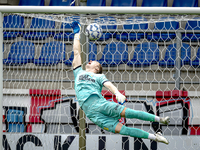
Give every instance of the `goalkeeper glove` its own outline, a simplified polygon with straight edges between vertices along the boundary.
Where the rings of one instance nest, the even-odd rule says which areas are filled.
[[[77,21],[75,21],[70,24],[70,25],[73,29],[74,34],[79,33],[80,33],[81,29],[81,24]]]
[[[117,99],[119,104],[123,105],[125,103],[126,97],[118,91],[115,93],[116,99]]]

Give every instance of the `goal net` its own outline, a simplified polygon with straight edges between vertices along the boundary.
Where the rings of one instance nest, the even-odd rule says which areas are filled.
[[[79,149],[79,141],[80,135],[86,142],[85,148],[90,150],[105,149],[127,150],[130,149],[199,149],[200,120],[199,103],[200,93],[200,50],[199,46],[200,30],[200,20],[199,15],[193,15],[188,10],[188,14],[150,13],[125,13],[121,14],[105,12],[106,13],[96,13],[92,12],[79,14],[81,13],[76,9],[70,13],[55,13],[55,9],[48,13],[29,13],[18,11],[11,13],[2,13],[3,17],[3,70],[3,107],[2,111],[3,119],[3,137],[2,144],[4,149],[39,149],[44,149],[55,150],[66,149],[75,150]],[[79,21],[82,26],[81,37],[81,43],[83,66],[90,60],[96,60],[100,62],[103,67],[103,72],[110,81],[127,97],[127,101],[124,105],[129,108],[144,111],[161,116],[168,116],[172,119],[169,125],[161,125],[157,123],[138,120],[121,118],[119,121],[129,127],[139,128],[151,133],[160,132],[169,139],[170,144],[167,146],[152,141],[112,134],[100,128],[87,118],[85,124],[80,125],[79,121],[85,119],[80,117],[80,108],[77,102],[76,95],[74,89],[74,80],[72,64],[73,56],[72,48],[74,35],[70,26],[73,21]],[[98,23],[103,29],[102,37],[95,41],[90,41],[85,35],[85,27],[91,23]],[[117,102],[115,96],[104,87],[102,94],[108,101],[113,101]],[[81,125],[85,128],[80,131],[86,134],[79,134]]]

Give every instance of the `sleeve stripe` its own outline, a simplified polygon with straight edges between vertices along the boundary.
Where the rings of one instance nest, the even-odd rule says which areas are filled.
[[[82,65],[78,66],[77,67],[72,70],[74,70],[79,69],[77,68],[82,67],[80,66]]]
[[[101,84],[104,85],[104,83],[110,81],[108,80],[105,81]]]

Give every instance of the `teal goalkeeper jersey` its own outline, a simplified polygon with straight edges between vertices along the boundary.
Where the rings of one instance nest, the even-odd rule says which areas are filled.
[[[91,72],[87,72],[84,70],[83,70],[81,66],[78,67],[73,70],[73,71],[75,79],[75,83],[74,88],[75,88],[76,96],[78,100],[80,107],[81,107],[85,100],[87,100],[88,97],[93,94],[97,94],[100,97],[104,97],[101,94],[102,89],[104,82],[108,81],[108,80],[104,74],[96,74]]]

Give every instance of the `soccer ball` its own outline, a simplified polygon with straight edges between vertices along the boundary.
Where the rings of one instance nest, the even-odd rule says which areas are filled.
[[[90,40],[97,40],[101,37],[102,33],[102,28],[96,23],[91,23],[93,24],[89,24],[86,29],[86,36],[88,36]]]

